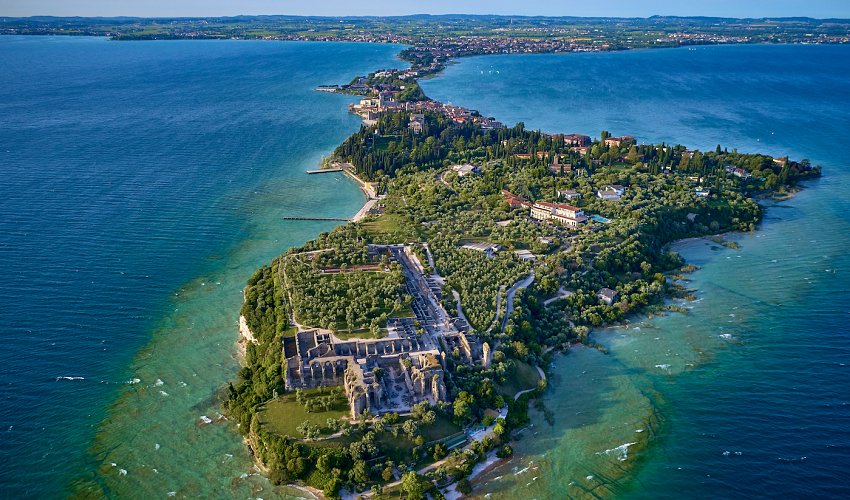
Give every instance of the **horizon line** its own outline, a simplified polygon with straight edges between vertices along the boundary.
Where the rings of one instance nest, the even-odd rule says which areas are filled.
[[[850,18],[834,17],[787,16],[733,17],[698,15],[683,15],[653,14],[645,17],[637,16],[620,17],[616,16],[565,16],[514,14],[498,14],[442,13],[438,14],[426,13],[421,13],[394,15],[342,15],[338,16],[330,15],[282,14],[250,14],[245,13],[232,15],[160,16],[121,15],[107,16],[66,15],[50,15],[10,16],[0,15],[0,20],[17,19],[49,18],[58,19],[183,19],[187,20],[212,18],[223,19],[246,17],[261,17],[272,18],[277,17],[300,18],[349,19],[384,19],[422,17],[486,17],[509,18],[538,19],[587,19],[610,20],[648,20],[654,18],[687,19],[712,19],[745,21],[750,20],[778,20],[846,21],[850,23]]]

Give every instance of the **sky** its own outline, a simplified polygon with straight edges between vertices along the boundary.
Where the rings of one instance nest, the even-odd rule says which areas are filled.
[[[657,15],[744,17],[788,17],[805,16],[819,18],[850,18],[850,0],[611,0],[603,1],[581,0],[540,0],[521,2],[514,0],[427,0],[423,1],[399,0],[266,0],[0,0],[0,15],[9,17],[39,15],[70,16],[184,16],[188,17],[272,14],[339,16],[354,15],[387,15],[464,13],[518,15],[639,17]]]

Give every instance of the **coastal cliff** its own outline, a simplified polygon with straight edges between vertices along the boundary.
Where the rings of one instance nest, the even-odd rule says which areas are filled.
[[[241,359],[244,360],[246,353],[248,343],[255,345],[259,344],[259,342],[251,330],[244,315],[240,315],[239,320],[239,338],[237,342],[237,348]]]

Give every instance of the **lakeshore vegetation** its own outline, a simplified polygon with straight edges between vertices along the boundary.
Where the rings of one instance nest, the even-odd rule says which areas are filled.
[[[248,281],[242,313],[258,342],[247,346],[244,368],[229,389],[228,413],[236,419],[273,482],[302,482],[335,497],[344,488],[383,495],[395,492],[412,499],[462,480],[489,450],[508,456],[510,431],[527,422],[527,400],[545,387],[532,368],[543,365],[552,351],[567,351],[571,343],[586,341],[591,328],[620,321],[630,314],[665,311],[665,298],[688,294],[672,277],[685,266],[681,258],[666,248],[675,239],[755,229],[763,214],[756,197],[793,189],[799,180],[821,175],[819,166],[721,148],[701,153],[679,145],[606,142],[607,131],[585,149],[570,147],[564,137],[528,130],[522,124],[490,131],[426,111],[421,134],[410,129],[410,112],[388,112],[344,141],[334,153],[334,160],[351,164],[357,175],[379,185],[386,194],[372,214],[360,222],[344,225],[288,252],[260,270]],[[481,338],[495,347],[492,366],[471,366],[455,353],[446,358],[448,401],[432,407],[420,403],[410,415],[363,415],[355,421],[345,418],[339,392],[328,389],[285,394],[281,343],[295,332],[295,321],[325,327],[340,335],[380,336],[388,318],[407,314],[411,302],[397,264],[369,254],[369,243],[427,243],[433,255],[434,270],[445,279],[443,301],[450,314],[458,314],[451,290],[458,293],[464,314]],[[510,208],[502,191],[533,201],[557,201],[563,192],[573,193],[570,203],[598,217],[575,229],[532,219],[527,207]],[[492,425],[498,409],[508,406],[507,419],[497,421],[492,436],[449,451],[454,441],[466,438],[461,429]],[[505,322],[504,291],[534,270],[534,284],[516,293],[515,308]],[[491,256],[462,247],[471,241],[499,244],[502,250]],[[478,166],[477,173],[461,177],[448,167],[460,162]],[[597,193],[612,185],[623,186],[619,199],[601,199]],[[600,301],[600,288],[616,292],[612,301]],[[527,250],[537,258],[533,262],[520,258],[516,250]],[[415,472],[433,461],[441,461],[422,476]],[[532,390],[515,400],[516,392]],[[422,263],[427,255],[417,246]]]
[[[400,55],[414,65],[406,70],[383,70],[322,90],[369,96],[355,109],[368,122],[337,147],[325,164],[341,165],[381,196],[366,218],[339,227],[283,254],[249,278],[241,313],[255,341],[246,343],[245,365],[229,388],[225,410],[236,422],[273,482],[306,484],[335,499],[342,491],[411,498],[438,497],[449,484],[466,494],[473,466],[488,455],[511,456],[510,435],[527,422],[528,402],[546,388],[537,367],[545,367],[553,353],[568,351],[572,343],[587,342],[591,329],[625,320],[629,315],[676,310],[666,299],[691,295],[675,278],[688,267],[668,246],[678,239],[754,230],[763,216],[758,197],[789,194],[800,180],[820,176],[819,166],[716,146],[712,151],[692,151],[681,145],[647,144],[601,131],[598,137],[541,133],[519,123],[509,128],[476,112],[432,101],[423,93],[416,78],[440,71],[449,57],[488,52],[486,36],[471,46],[453,44],[445,36],[419,39]],[[341,387],[286,391],[284,345],[292,346],[299,329],[320,327],[342,339],[384,337],[391,318],[410,318],[418,335],[426,334],[413,313],[416,305],[402,264],[374,245],[405,244],[441,289],[442,307],[453,317],[463,318],[489,350],[486,362],[473,363],[456,348],[440,355],[447,397],[416,403],[408,413],[348,414]],[[575,214],[563,225],[545,216],[548,204],[565,202],[561,209]]]

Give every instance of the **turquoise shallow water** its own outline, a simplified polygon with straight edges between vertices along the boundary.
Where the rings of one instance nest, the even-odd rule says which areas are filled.
[[[70,488],[116,496],[163,496],[170,491],[193,496],[250,495],[269,487],[262,479],[240,478],[252,464],[234,429],[227,422],[203,424],[202,415],[215,420],[220,406],[215,393],[233,377],[238,366],[234,356],[241,291],[251,272],[274,256],[333,227],[332,223],[285,222],[282,215],[351,216],[364,201],[355,185],[338,174],[311,176],[303,174],[360,125],[345,109],[350,97],[314,92],[316,84],[348,82],[352,75],[395,64],[397,45],[238,42],[112,42],[98,38],[0,37],[0,232],[0,315],[4,348],[0,353],[0,464],[0,489],[5,497],[57,497]]]
[[[392,65],[397,46],[376,45],[240,42],[115,43],[100,39],[0,37],[0,256],[0,318],[4,322],[0,419],[0,483],[8,496],[59,496],[69,488],[125,496],[274,496],[267,482],[249,474],[250,459],[229,423],[217,421],[217,392],[236,372],[233,344],[242,285],[258,264],[333,225],[280,221],[284,214],[347,216],[363,202],[355,186],[340,177],[302,175],[359,125],[344,109],[350,98],[312,92],[314,85],[348,81],[352,75]],[[850,130],[850,48],[770,46],[548,56],[504,56],[464,59],[424,85],[430,96],[477,108],[499,119],[553,131],[632,133],[645,141],[676,141],[702,149],[722,145],[810,159],[825,166],[826,176],[789,201],[770,208],[758,233],[734,236],[741,250],[718,249],[697,240],[677,247],[702,269],[691,276],[699,298],[688,315],[670,315],[595,334],[611,354],[582,349],[557,360],[545,402],[557,417],[552,427],[541,416],[517,446],[518,458],[489,475],[476,492],[506,498],[549,498],[611,492],[623,497],[848,496],[848,316],[850,309],[847,258],[850,156],[840,142]],[[647,445],[622,446],[652,436]]]
[[[553,368],[553,383],[543,400],[556,417],[552,427],[540,415],[516,447],[518,457],[484,477],[475,493],[513,499],[520,489],[530,498],[609,496],[636,498],[847,497],[850,493],[850,398],[850,327],[850,260],[845,249],[850,237],[850,154],[842,142],[850,130],[850,46],[730,46],[601,54],[481,57],[462,60],[423,85],[428,95],[473,107],[508,123],[524,121],[528,127],[564,132],[631,134],[646,142],[676,142],[703,149],[723,146],[811,160],[824,166],[825,175],[791,200],[769,207],[758,232],[731,236],[742,247],[736,251],[702,241],[682,242],[675,249],[703,268],[690,276],[699,299],[686,304],[691,313],[636,320],[626,327],[599,331],[593,337],[610,351],[608,356],[585,348],[558,359]]]

